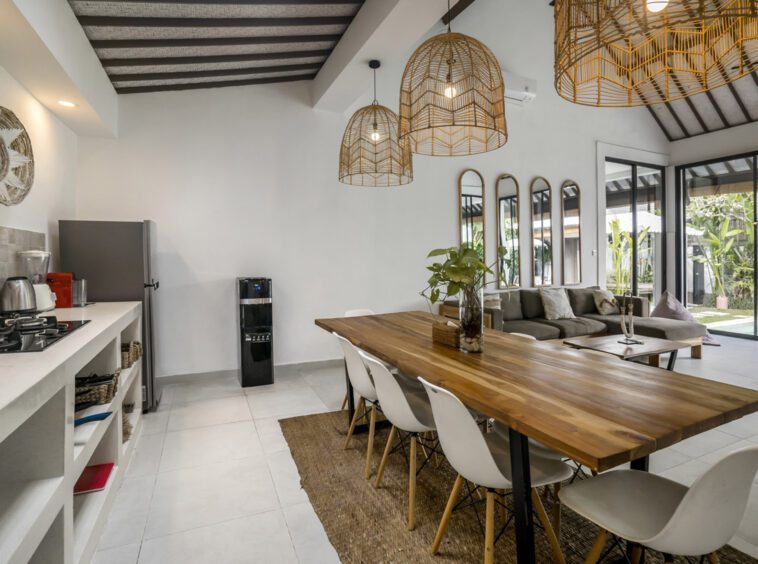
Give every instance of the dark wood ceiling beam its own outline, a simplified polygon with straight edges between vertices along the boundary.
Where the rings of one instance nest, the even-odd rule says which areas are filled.
[[[96,49],[166,48],[175,47],[203,47],[226,46],[284,44],[293,43],[338,42],[342,35],[328,34],[326,35],[279,36],[242,37],[190,38],[133,39],[99,39],[91,40],[92,47]]]
[[[745,123],[749,123],[753,121],[752,117],[748,111],[741,97],[737,91],[733,83],[729,82],[727,86],[730,92],[734,98],[737,104],[746,120]]]
[[[314,63],[310,64],[282,65],[263,67],[253,67],[226,69],[214,69],[194,71],[158,72],[111,74],[108,77],[114,82],[138,81],[153,80],[167,80],[193,78],[229,76],[240,75],[259,74],[308,70],[316,70],[321,67],[321,63]]]
[[[105,67],[134,66],[170,65],[191,64],[203,64],[258,61],[300,58],[329,57],[331,50],[313,50],[311,51],[301,51],[245,54],[239,55],[188,56],[180,57],[151,57],[129,58],[100,58],[101,64]]]
[[[126,27],[147,28],[162,27],[181,28],[268,27],[295,26],[347,25],[352,21],[353,16],[303,17],[242,18],[212,18],[152,17],[87,16],[86,16],[78,16],[77,19],[83,27]]]
[[[458,2],[447,12],[443,15],[442,20],[442,24],[447,25],[451,22],[474,2],[476,0],[458,0]]]
[[[657,114],[649,104],[645,106],[660,128],[669,142],[673,141],[674,139]]]
[[[313,74],[305,74],[295,76],[237,80],[194,83],[190,83],[163,85],[151,85],[128,87],[116,87],[117,93],[122,94],[188,90],[238,86],[298,81],[303,80],[312,80],[317,75]]]
[[[728,128],[732,126],[727,119],[720,106],[715,99],[715,98],[710,90],[705,91],[706,96],[715,110],[723,125],[723,128]]]

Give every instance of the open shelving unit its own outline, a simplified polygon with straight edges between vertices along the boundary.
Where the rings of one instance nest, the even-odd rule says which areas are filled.
[[[74,414],[75,377],[79,375],[113,373],[121,364],[121,344],[140,339],[141,331],[140,309],[137,305],[123,308],[125,313],[77,349],[76,356],[61,363],[46,379],[56,384],[45,388],[50,397],[37,401],[28,416],[19,418],[10,432],[0,432],[0,563],[86,563],[91,560],[141,430],[142,386],[142,360],[121,369],[117,391],[110,403],[90,407]],[[72,488],[87,465],[114,463],[104,490],[74,496]],[[74,429],[73,418],[110,410],[113,414],[104,420],[84,424]],[[124,442],[122,426],[124,417],[128,418],[132,426],[131,439]],[[135,404],[128,415],[123,410],[124,404]]]

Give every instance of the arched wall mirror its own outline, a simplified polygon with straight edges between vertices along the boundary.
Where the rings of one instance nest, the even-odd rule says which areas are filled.
[[[580,202],[580,188],[573,180],[567,180],[562,184],[561,191],[562,235],[563,242],[562,251],[562,262],[563,284],[568,285],[573,285],[581,283],[581,228],[580,217],[581,213]]]
[[[458,192],[459,198],[459,226],[460,242],[476,249],[484,261],[485,257],[485,213],[484,180],[480,173],[472,169],[467,169],[460,174]]]
[[[532,255],[534,286],[541,286],[551,285],[553,281],[553,251],[551,227],[551,188],[547,180],[542,177],[536,177],[531,183],[530,191],[531,203]]]
[[[498,284],[500,288],[520,286],[519,213],[519,184],[511,174],[503,174],[497,180],[496,188],[497,210],[498,247],[504,248],[504,255],[498,258]]]

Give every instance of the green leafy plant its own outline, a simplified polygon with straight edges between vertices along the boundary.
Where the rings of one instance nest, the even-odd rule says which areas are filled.
[[[491,266],[486,265],[480,257],[478,249],[463,244],[455,247],[436,249],[429,252],[426,258],[444,257],[444,261],[436,262],[426,267],[432,273],[427,282],[427,287],[422,290],[421,295],[428,300],[431,305],[458,294],[461,290],[471,288],[477,289],[483,286],[485,275],[493,273],[492,269],[496,263]],[[502,259],[506,251],[505,247],[498,247],[498,260]]]
[[[614,293],[620,295],[631,289],[632,269],[632,264],[631,266],[633,238],[630,232],[621,229],[619,218],[615,218],[609,222],[610,234],[608,245],[611,254],[611,258],[614,280]],[[638,249],[643,249],[643,243],[649,234],[650,228],[649,225],[639,232],[637,239],[637,245]]]
[[[711,227],[706,228],[701,239],[704,254],[691,257],[695,261],[708,265],[714,291],[718,297],[726,297],[726,289],[725,285],[727,260],[738,236],[742,234],[742,229],[730,229],[730,220],[726,219],[717,230]]]

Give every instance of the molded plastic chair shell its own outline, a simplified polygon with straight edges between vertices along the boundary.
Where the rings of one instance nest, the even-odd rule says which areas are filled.
[[[415,433],[420,433],[434,430],[434,422],[428,397],[423,390],[403,385],[403,376],[393,376],[385,365],[375,360],[367,358],[369,368],[384,415],[394,426],[403,431]]]
[[[362,397],[370,401],[377,401],[377,396],[375,388],[363,359],[358,350],[351,342],[336,333],[333,333],[342,348],[346,363],[348,376],[355,391]]]
[[[511,489],[511,466],[508,440],[498,433],[483,434],[465,405],[452,393],[419,378],[428,393],[440,442],[447,459],[457,472],[468,480],[486,488],[497,489]],[[538,487],[569,479],[572,474],[571,468],[559,460],[541,457],[530,450],[530,470],[532,487]]]
[[[743,517],[753,480],[758,470],[758,445],[733,452],[714,465],[689,488],[660,476],[633,470],[620,470],[608,472],[563,488],[560,493],[561,502],[615,535],[665,553],[683,556],[697,556],[714,552],[724,546],[735,534]]]

